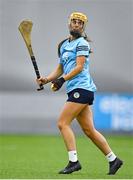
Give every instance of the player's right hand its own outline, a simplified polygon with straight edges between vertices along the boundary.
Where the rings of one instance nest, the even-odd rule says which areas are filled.
[[[39,84],[37,85],[44,85],[48,83],[49,82],[47,78],[41,77],[37,79],[36,78],[36,82]]]

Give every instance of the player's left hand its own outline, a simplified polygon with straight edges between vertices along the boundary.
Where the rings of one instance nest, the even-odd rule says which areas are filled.
[[[55,91],[59,90],[62,86],[64,84],[65,80],[63,77],[60,78],[53,81],[52,82],[51,88],[54,92]]]

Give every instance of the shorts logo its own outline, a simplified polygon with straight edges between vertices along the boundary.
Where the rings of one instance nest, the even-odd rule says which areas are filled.
[[[73,98],[77,98],[76,99],[80,97],[80,94],[77,92],[75,92],[73,96],[75,97]]]

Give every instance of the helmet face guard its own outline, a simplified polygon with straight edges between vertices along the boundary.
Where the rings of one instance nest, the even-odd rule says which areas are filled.
[[[69,25],[72,19],[76,19],[80,20],[84,23],[84,27],[85,26],[88,20],[86,15],[82,13],[76,12],[74,12],[70,15],[69,20]]]

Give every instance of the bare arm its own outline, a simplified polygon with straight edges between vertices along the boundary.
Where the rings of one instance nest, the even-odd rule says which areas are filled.
[[[63,73],[63,68],[61,64],[58,64],[58,65],[52,73],[51,73],[46,77],[41,77],[38,79],[36,79],[36,80],[38,84],[43,84],[43,85],[48,83],[49,82],[50,82],[60,77]]]
[[[46,77],[50,83],[52,81],[55,79],[59,78],[63,73],[63,69],[61,64],[58,64],[58,65],[55,70]]]
[[[82,71],[84,66],[85,60],[85,56],[78,56],[76,59],[76,66],[71,72],[66,75],[63,76],[63,77],[65,80],[66,81],[70,79],[71,79]]]

